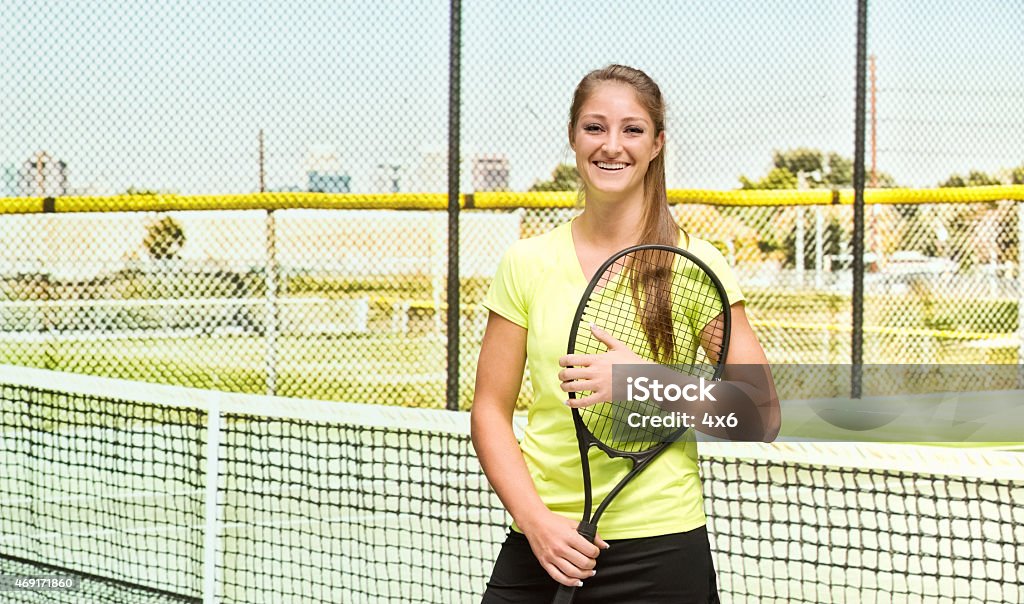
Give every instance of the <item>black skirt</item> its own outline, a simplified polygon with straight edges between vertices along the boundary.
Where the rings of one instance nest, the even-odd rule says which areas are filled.
[[[585,580],[576,593],[574,604],[615,603],[719,603],[717,584],[706,527],[701,527],[687,532],[637,539],[607,540],[611,548],[601,552],[597,560],[596,576]],[[482,600],[482,604],[515,603],[549,604],[558,587],[534,556],[525,535],[511,530],[502,546]]]

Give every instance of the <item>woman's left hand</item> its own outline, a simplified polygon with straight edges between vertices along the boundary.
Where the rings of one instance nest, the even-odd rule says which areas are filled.
[[[563,392],[591,392],[587,396],[567,399],[566,404],[571,407],[581,408],[612,400],[612,369],[614,365],[641,364],[651,363],[632,351],[629,347],[595,324],[591,324],[591,330],[595,338],[608,348],[608,352],[596,354],[570,354],[559,358],[559,365],[564,368],[558,374]]]

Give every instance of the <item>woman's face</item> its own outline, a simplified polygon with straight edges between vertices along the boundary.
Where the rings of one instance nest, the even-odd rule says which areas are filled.
[[[632,87],[611,81],[599,85],[582,105],[577,123],[570,134],[570,143],[576,154],[576,164],[590,200],[595,197],[621,199],[636,196],[643,200],[643,183],[649,164],[661,150],[664,138],[663,132],[655,136],[654,123],[647,111],[638,101]]]

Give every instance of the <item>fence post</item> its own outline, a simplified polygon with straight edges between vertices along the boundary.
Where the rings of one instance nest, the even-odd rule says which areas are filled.
[[[823,240],[824,232],[824,223],[822,209],[821,205],[816,205],[815,208],[815,267],[814,286],[816,291],[820,291],[823,285],[822,272],[823,274],[824,252]]]
[[[862,383],[863,348],[864,256],[864,213],[866,106],[867,48],[867,0],[858,0],[857,8],[856,76],[854,161],[853,172],[854,200],[853,254],[851,362],[851,398],[857,399],[861,397]]]
[[[1017,242],[1018,249],[1017,268],[1017,291],[1018,327],[1017,331],[1018,337],[1018,388],[1024,389],[1024,372],[1021,368],[1024,364],[1024,201],[1017,200],[1016,204],[1018,225]]]
[[[277,392],[277,375],[276,366],[278,321],[279,317],[278,296],[276,241],[276,227],[274,210],[267,210],[266,223],[266,257],[265,276],[266,298],[266,315],[264,323],[265,333],[265,384],[266,394],[274,396]]]
[[[459,271],[460,163],[460,118],[461,0],[450,0],[449,94],[448,186],[448,233],[447,302],[447,356],[446,409],[459,410],[459,320],[460,316],[459,301],[460,280]]]
[[[796,213],[796,238],[795,242],[796,272],[797,287],[802,289],[805,284],[805,221],[805,214],[803,206],[799,205],[795,207]]]

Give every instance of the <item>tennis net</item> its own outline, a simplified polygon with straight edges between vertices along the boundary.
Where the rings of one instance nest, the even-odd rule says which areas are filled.
[[[50,601],[145,602],[470,602],[478,600],[507,525],[505,512],[489,489],[473,455],[465,413],[324,402],[206,391],[0,366],[0,575],[73,575],[82,579],[75,592],[47,592]],[[879,600],[898,601],[1021,602],[1024,598],[1024,456],[1016,453],[887,445],[704,443],[701,464],[720,588],[726,601],[826,602]],[[31,601],[32,591],[5,591],[3,601]]]

